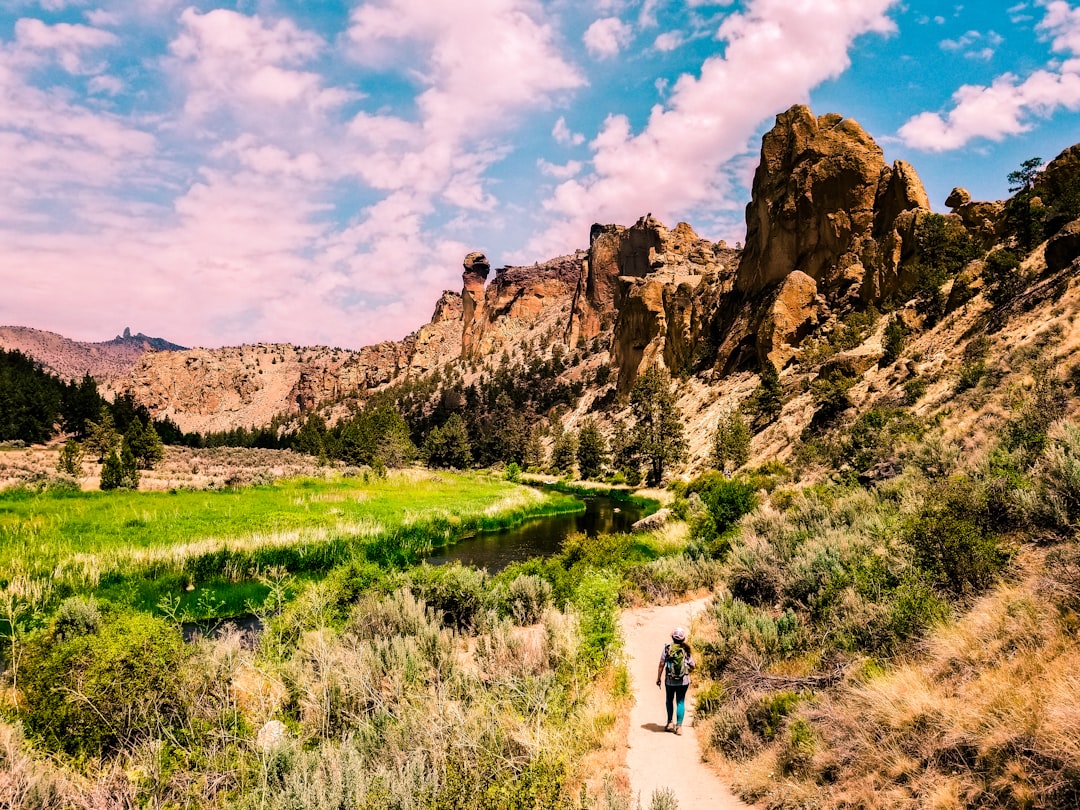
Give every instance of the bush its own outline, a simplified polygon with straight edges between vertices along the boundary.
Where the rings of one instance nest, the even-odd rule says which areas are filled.
[[[908,406],[916,404],[921,397],[927,392],[928,384],[925,378],[916,376],[909,379],[903,385],[904,396],[903,403]]]
[[[53,622],[53,631],[58,638],[65,639],[95,633],[101,625],[102,617],[97,601],[91,597],[73,596],[64,600],[57,609]]]
[[[916,565],[932,577],[937,584],[956,594],[980,590],[988,586],[1007,563],[1009,555],[989,525],[985,490],[976,482],[964,477],[954,477],[931,488],[919,513],[907,526],[906,536],[915,552]]]
[[[488,576],[485,571],[455,563],[436,567],[425,564],[413,569],[409,574],[411,589],[416,596],[428,604],[447,626],[462,630],[474,629],[475,618],[485,603]]]
[[[1033,474],[1035,486],[1030,490],[1020,494],[1020,509],[1031,523],[1064,532],[1074,530],[1080,522],[1080,426],[1070,423],[1062,423],[1051,430],[1046,447],[1036,466]]]
[[[757,488],[754,482],[739,478],[730,479],[720,473],[711,472],[698,477],[687,486],[687,497],[697,493],[705,507],[704,512],[693,519],[691,526],[691,537],[713,556],[719,556],[726,551],[728,545],[725,535],[733,529],[739,520],[758,506]]]
[[[25,699],[25,720],[28,729],[48,748],[78,757],[96,756],[135,746],[140,742],[165,733],[182,723],[188,714],[190,694],[183,677],[190,654],[176,628],[159,619],[143,614],[124,614],[102,621],[97,631],[61,637],[53,633],[40,633],[28,644],[20,683]],[[65,610],[60,625],[68,629],[92,625],[92,609],[71,602]]]
[[[885,328],[883,336],[883,355],[882,360],[883,364],[892,363],[899,359],[906,341],[907,331],[902,320],[898,316],[894,316],[889,321]]]
[[[616,611],[618,603],[619,580],[605,573],[591,572],[582,578],[574,594],[572,602],[580,614],[580,624],[583,637],[580,652],[582,662],[590,671],[597,671],[604,665],[617,640],[617,630]]]
[[[529,625],[540,621],[546,609],[551,603],[552,587],[550,583],[534,575],[522,574],[514,578],[505,588],[502,598],[502,607],[505,612],[512,616],[519,625]]]
[[[750,730],[764,741],[770,741],[774,740],[782,728],[785,718],[794,710],[801,700],[801,696],[791,691],[781,691],[757,699],[749,704],[745,710],[747,722]]]
[[[709,615],[714,624],[716,640],[698,642],[703,654],[704,669],[712,677],[720,677],[728,665],[738,656],[750,654],[757,658],[782,657],[800,649],[804,641],[804,632],[798,616],[790,610],[774,619],[768,612],[751,607],[736,598],[715,601]]]
[[[1025,279],[1020,270],[1020,260],[1013,252],[1005,249],[999,249],[992,252],[986,257],[983,272],[983,277],[985,281],[987,297],[994,306],[998,306],[1008,301],[1020,292],[1024,287]]]

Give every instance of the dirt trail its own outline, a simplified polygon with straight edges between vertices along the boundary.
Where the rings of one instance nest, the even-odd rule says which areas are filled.
[[[692,723],[693,683],[687,697],[683,736],[678,736],[664,731],[665,713],[663,690],[655,687],[656,671],[664,644],[670,642],[670,631],[677,626],[689,627],[691,616],[702,609],[709,600],[705,599],[669,606],[641,608],[624,612],[620,619],[635,703],[631,710],[626,759],[633,799],[639,800],[642,810],[648,810],[654,790],[669,787],[677,797],[679,810],[747,810],[750,806],[735,798],[729,788],[701,759],[701,748]]]

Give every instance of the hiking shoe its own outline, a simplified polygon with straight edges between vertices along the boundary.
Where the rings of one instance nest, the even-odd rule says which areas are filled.
[[[666,725],[664,731],[669,732],[675,731],[675,726],[670,722],[669,721]]]
[[[677,736],[682,734],[681,725],[680,723],[680,725],[676,725],[674,728],[674,732]]]

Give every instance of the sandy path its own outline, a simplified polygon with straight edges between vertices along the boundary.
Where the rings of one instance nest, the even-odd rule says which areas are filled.
[[[687,697],[683,733],[680,737],[664,731],[665,716],[664,691],[655,687],[656,671],[664,644],[670,641],[670,631],[676,626],[689,627],[691,616],[702,609],[709,597],[678,605],[642,608],[623,612],[621,619],[632,689],[635,699],[630,715],[626,759],[633,799],[639,800],[642,810],[648,810],[653,792],[665,786],[675,792],[679,810],[746,810],[749,806],[734,797],[727,786],[701,759],[701,748],[692,724],[694,683]]]

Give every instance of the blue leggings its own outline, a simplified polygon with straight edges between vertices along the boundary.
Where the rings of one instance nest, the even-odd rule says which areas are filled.
[[[670,725],[672,721],[673,709],[673,702],[677,708],[676,717],[676,721],[679,726],[683,723],[685,712],[685,697],[688,689],[688,685],[678,685],[666,684],[666,701],[667,721]]]

